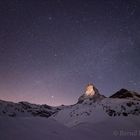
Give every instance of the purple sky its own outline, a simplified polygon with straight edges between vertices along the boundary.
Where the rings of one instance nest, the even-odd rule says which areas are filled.
[[[71,104],[76,102],[78,97],[84,92],[84,88],[87,83],[94,83],[101,93],[107,96],[112,94],[121,88],[125,88],[133,90],[140,91],[140,7],[140,1],[136,0],[76,0],[69,1],[65,0],[31,0],[27,1],[15,0],[1,0],[0,3],[0,79],[0,99],[15,101],[17,102],[22,100],[40,104],[45,103],[50,105]]]

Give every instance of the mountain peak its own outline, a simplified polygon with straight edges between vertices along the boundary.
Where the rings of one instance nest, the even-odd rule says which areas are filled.
[[[121,88],[123,89],[121,89],[115,93],[111,96],[109,97],[112,98],[128,98],[131,99],[129,98],[136,100],[140,100],[140,94],[137,93],[137,92],[126,90],[128,89]]]
[[[79,103],[81,103],[85,101],[86,100],[91,100],[95,101],[99,99],[105,98],[105,96],[101,95],[98,90],[94,85],[95,84],[90,83],[86,85],[85,89],[85,93],[81,96],[79,97],[78,102]]]
[[[85,94],[88,96],[92,96],[96,94],[96,93],[94,85],[89,83],[86,87],[85,90]]]

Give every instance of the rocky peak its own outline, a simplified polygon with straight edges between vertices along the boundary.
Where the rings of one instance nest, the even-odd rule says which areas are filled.
[[[82,102],[90,100],[95,101],[105,98],[105,96],[101,95],[96,87],[91,83],[89,83],[85,88],[85,93],[81,96],[79,97],[78,102],[78,103],[82,103]]]
[[[140,100],[140,94],[139,94],[136,92],[130,91],[126,89],[120,89],[120,90],[116,92],[116,93],[109,97],[112,98],[124,98],[131,99],[129,98],[136,100]]]

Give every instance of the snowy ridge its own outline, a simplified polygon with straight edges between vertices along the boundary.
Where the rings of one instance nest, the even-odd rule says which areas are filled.
[[[22,102],[16,103],[4,101],[0,100],[0,116],[4,116],[3,117],[5,116],[14,117],[18,116],[16,117],[25,117],[34,116],[47,117],[47,118],[51,116],[53,114],[60,110],[61,109],[57,107],[53,107],[46,105],[39,105],[33,104],[26,102]]]

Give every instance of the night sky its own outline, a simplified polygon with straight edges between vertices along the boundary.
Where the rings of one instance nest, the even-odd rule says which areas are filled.
[[[140,91],[140,0],[0,0],[0,99],[18,102],[19,101],[28,101],[33,103],[55,105],[68,104],[72,104],[76,102],[78,97],[83,94],[85,85],[89,83],[94,83],[99,90],[101,94],[108,96],[112,94],[121,88],[126,88],[130,90]]]

